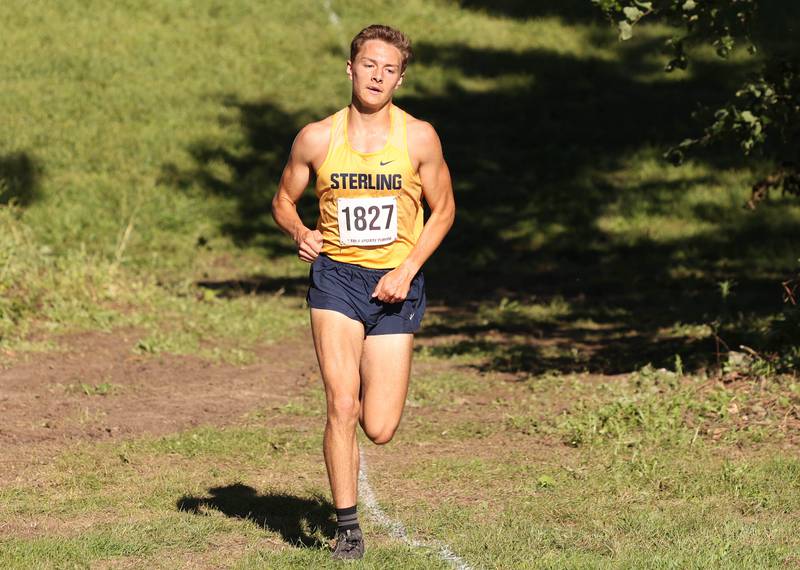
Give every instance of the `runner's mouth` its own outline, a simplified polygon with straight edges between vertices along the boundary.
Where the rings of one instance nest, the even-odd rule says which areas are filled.
[[[373,92],[378,93],[382,93],[382,90],[376,87],[372,86],[368,86],[367,89]]]

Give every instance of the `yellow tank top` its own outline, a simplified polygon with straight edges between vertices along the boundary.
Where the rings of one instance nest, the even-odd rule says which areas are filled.
[[[423,227],[422,186],[419,176],[412,166],[407,148],[406,113],[396,107],[390,106],[390,130],[385,147],[378,152],[362,153],[351,148],[347,136],[348,106],[333,115],[330,141],[327,156],[317,172],[316,189],[320,211],[317,228],[323,235],[322,252],[334,260],[376,269],[397,267],[404,261],[420,236]]]

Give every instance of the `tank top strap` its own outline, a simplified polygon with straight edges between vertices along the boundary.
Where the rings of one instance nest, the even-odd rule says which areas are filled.
[[[391,109],[392,116],[391,121],[392,128],[389,137],[389,143],[394,147],[402,151],[405,151],[406,145],[406,113],[392,104]]]
[[[330,150],[335,149],[346,142],[345,130],[347,117],[347,106],[334,114],[331,129]]]

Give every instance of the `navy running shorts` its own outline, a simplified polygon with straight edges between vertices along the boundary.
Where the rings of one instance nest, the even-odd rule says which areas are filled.
[[[307,300],[311,308],[333,310],[364,324],[365,335],[416,333],[419,329],[426,306],[426,297],[424,287],[424,277],[421,270],[413,279],[407,296],[404,301],[396,303],[385,303],[371,296],[378,282],[391,269],[372,269],[333,260],[321,253],[312,264],[309,275],[310,283]]]

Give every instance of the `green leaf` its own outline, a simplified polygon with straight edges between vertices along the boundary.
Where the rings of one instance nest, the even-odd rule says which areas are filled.
[[[742,120],[747,123],[750,124],[754,123],[758,121],[757,117],[754,116],[751,111],[747,110],[745,110],[741,112],[740,116],[741,120]]]
[[[716,47],[717,54],[721,57],[725,58],[729,55],[734,46],[735,42],[733,37],[729,35],[721,37],[712,44]]]
[[[623,12],[627,19],[632,22],[636,22],[642,17],[643,13],[639,8],[632,6],[628,6],[623,9]]]
[[[622,20],[618,22],[619,32],[619,39],[623,41],[630,39],[633,35],[633,29],[630,23],[626,20]]]
[[[686,0],[681,8],[686,11],[690,11],[696,8],[696,2],[693,0]]]
[[[618,11],[620,8],[617,0],[590,0],[595,4],[602,10],[606,12]]]

